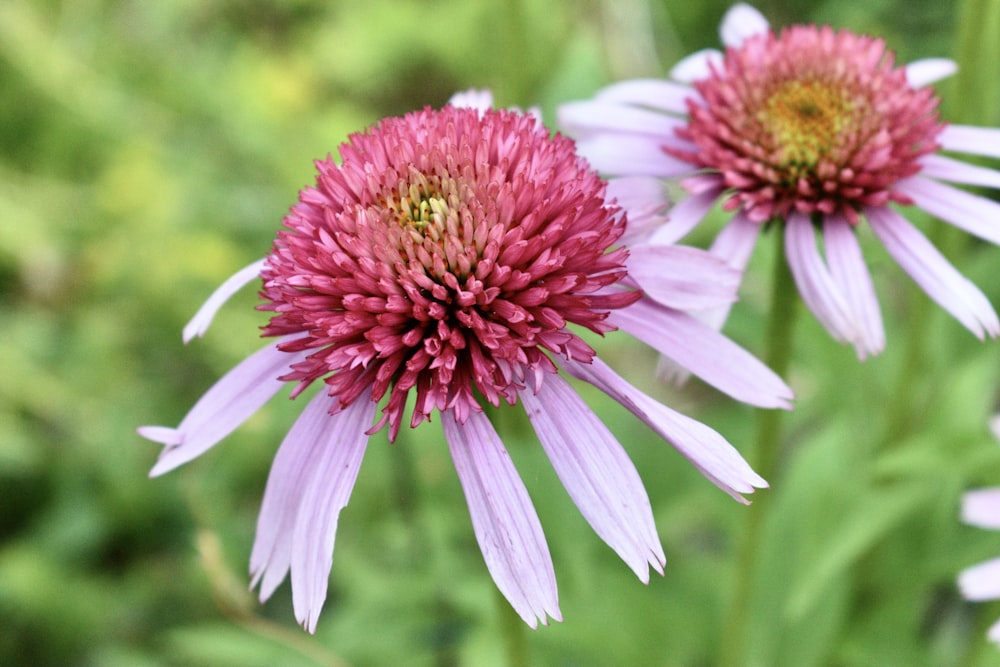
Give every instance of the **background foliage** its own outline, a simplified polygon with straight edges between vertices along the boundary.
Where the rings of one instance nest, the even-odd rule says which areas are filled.
[[[444,102],[457,89],[491,87],[500,105],[540,105],[548,119],[559,101],[587,96],[603,84],[623,77],[658,76],[688,51],[717,45],[716,27],[729,2],[508,0],[370,0],[365,2],[7,0],[0,4],[0,604],[0,664],[132,665],[495,665],[503,656],[492,583],[478,553],[457,479],[435,425],[404,436],[394,446],[375,439],[340,527],[329,600],[315,640],[295,627],[287,585],[264,607],[248,591],[245,571],[270,458],[301,403],[277,399],[210,454],[161,479],[146,478],[157,448],[133,434],[139,423],[173,424],[217,377],[259,344],[253,289],[234,298],[205,338],[183,348],[180,329],[218,282],[264,253],[298,189],[313,180],[312,161],[381,117]],[[1000,484],[1000,451],[985,425],[997,402],[997,343],[982,344],[927,302],[873,244],[868,248],[887,322],[888,350],[862,365],[802,313],[790,379],[800,398],[788,421],[767,535],[755,577],[748,665],[999,665],[1000,653],[984,636],[1000,606],[962,602],[953,583],[959,569],[1000,553],[1000,535],[959,525],[959,494],[972,486]],[[514,419],[512,453],[535,501],[553,551],[565,621],[528,636],[535,662],[553,665],[691,665],[711,663],[732,583],[734,543],[748,511],[705,482],[688,464],[617,407],[587,395],[626,445],[647,485],[668,559],[666,574],[643,587],[584,524],[525,426]],[[926,56],[960,57],[964,73],[942,88],[949,119],[1000,123],[995,35],[977,7],[923,0],[758,2],[774,24],[815,21],[883,35],[903,62]],[[745,452],[753,432],[753,412],[693,381],[680,390],[656,385],[650,352],[617,336],[596,344],[639,384],[719,430]],[[728,332],[751,350],[763,350],[767,249],[761,244]],[[957,264],[999,305],[998,249],[934,232]]]

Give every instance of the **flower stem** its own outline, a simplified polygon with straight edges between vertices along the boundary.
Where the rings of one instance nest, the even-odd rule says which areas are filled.
[[[736,667],[746,663],[746,644],[750,615],[750,602],[759,549],[768,511],[773,500],[769,491],[755,495],[738,549],[733,593],[724,626],[718,663],[724,667]],[[776,224],[772,280],[771,305],[767,329],[766,350],[764,360],[771,369],[780,376],[786,376],[791,361],[793,342],[793,332],[798,300],[797,291],[783,252],[784,227]],[[783,410],[761,409],[757,411],[755,444],[751,459],[757,472],[772,484],[778,469]]]

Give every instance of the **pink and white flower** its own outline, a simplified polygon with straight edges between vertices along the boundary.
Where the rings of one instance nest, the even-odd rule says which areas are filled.
[[[882,40],[824,26],[795,25],[774,33],[758,10],[741,3],[727,13],[719,30],[727,51],[704,50],[686,58],[671,70],[671,80],[633,80],[610,85],[590,100],[564,104],[559,111],[560,126],[578,138],[578,150],[600,171],[613,176],[679,178],[690,195],[671,210],[669,221],[647,236],[651,244],[670,244],[686,236],[718,202],[734,214],[710,250],[743,272],[761,230],[777,223],[785,227],[785,254],[801,296],[834,339],[852,344],[861,360],[884,349],[884,331],[877,297],[858,242],[858,228],[865,224],[921,289],[979,338],[1000,334],[1000,323],[992,306],[893,205],[914,205],[956,227],[994,243],[1000,243],[1000,204],[949,185],[945,182],[1000,188],[1000,171],[976,166],[939,154],[939,149],[1000,158],[1000,130],[944,124],[938,120],[938,100],[929,84],[955,72],[955,64],[945,59],[928,59],[898,68]],[[639,269],[634,251],[629,273],[655,276],[656,266]],[[729,310],[723,307],[707,318],[720,327]],[[826,257],[816,247],[820,236]],[[639,285],[651,293],[647,279]]]
[[[231,370],[201,397],[177,428],[142,426],[138,433],[165,446],[150,475],[164,474],[215,446],[288,383],[293,398],[314,384],[326,385],[308,403],[277,451],[264,495],[249,569],[264,601],[290,572],[296,619],[312,633],[325,598],[339,514],[348,501],[370,436],[385,426],[391,441],[406,420],[413,429],[438,412],[481,549],[495,583],[528,625],[561,619],[552,560],[531,499],[481,404],[521,403],[565,488],[591,526],[644,582],[665,563],[646,491],[625,450],[558,371],[562,370],[605,391],[666,439],[721,489],[737,498],[767,485],[720,434],[650,398],[618,376],[570,326],[605,334],[619,326],[633,330],[734,395],[761,406],[787,407],[791,390],[756,359],[714,331],[698,340],[699,324],[683,311],[732,301],[737,283],[721,261],[693,248],[667,248],[660,254],[678,275],[674,303],[642,305],[625,272],[625,212],[606,194],[606,186],[565,137],[551,135],[533,114],[489,109],[489,94],[467,94],[440,110],[426,109],[381,122],[340,146],[341,162],[318,160],[316,185],[302,190],[266,258],[239,271],[212,295],[184,331],[185,341],[204,334],[218,308],[240,287],[261,277],[262,311],[272,314],[263,335],[278,338]],[[634,196],[641,182],[616,186],[623,199]],[[637,212],[637,225],[654,213]]]
[[[1000,600],[1000,558],[995,558],[963,570],[958,577],[959,588],[966,599],[973,601]],[[962,501],[961,517],[963,522],[978,527],[1000,531],[1000,487],[970,490],[964,494]],[[1000,620],[991,626],[988,632],[989,639],[1000,644]],[[1000,415],[991,419],[991,429],[996,437],[1000,438]]]

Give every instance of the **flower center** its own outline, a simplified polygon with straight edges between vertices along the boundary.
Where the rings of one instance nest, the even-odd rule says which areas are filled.
[[[305,360],[297,364],[281,379],[298,383],[295,394],[320,378],[345,406],[369,390],[375,401],[387,396],[383,420],[395,438],[408,400],[412,406],[411,427],[428,418],[433,411],[451,409],[460,421],[480,406],[477,396],[491,403],[515,402],[519,388],[540,383],[555,368],[550,353],[587,361],[594,351],[566,326],[572,323],[602,334],[612,328],[604,322],[608,309],[630,305],[640,294],[628,290],[604,291],[625,277],[623,248],[611,248],[623,232],[624,216],[605,202],[605,184],[576,154],[572,141],[551,134],[529,115],[448,107],[386,120],[341,147],[342,165],[320,160],[316,187],[305,189],[286,219],[262,272],[266,303],[259,307],[274,314],[263,333],[292,338],[279,346],[286,351],[313,350]]]
[[[891,188],[897,181],[920,171],[919,158],[938,148],[935,138],[943,127],[937,120],[937,99],[929,89],[913,89],[907,81],[905,69],[893,67],[893,58],[881,40],[812,26],[792,26],[777,36],[770,32],[747,39],[740,48],[728,50],[721,66],[694,85],[700,96],[688,100],[689,122],[676,133],[694,145],[692,149],[663,148],[669,153],[702,168],[718,172],[731,192],[724,206],[730,210],[741,209],[754,221],[778,220],[794,210],[809,214],[843,214],[854,224],[865,206],[882,206],[891,201],[912,203]]]

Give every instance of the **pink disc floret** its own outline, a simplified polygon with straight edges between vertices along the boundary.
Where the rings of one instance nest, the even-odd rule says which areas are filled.
[[[375,430],[388,423],[392,439],[398,433],[409,394],[414,392],[411,427],[429,418],[433,410],[452,410],[461,424],[472,411],[482,411],[477,396],[493,404],[516,402],[518,388],[537,385],[556,368],[549,353],[589,362],[595,352],[566,326],[574,324],[601,334],[614,328],[604,321],[609,310],[631,304],[641,295],[630,290],[605,290],[625,277],[626,250],[612,247],[624,231],[624,212],[605,201],[605,184],[575,151],[572,140],[548,132],[534,117],[510,111],[448,107],[438,111],[428,109],[385,120],[366,132],[353,135],[340,149],[342,162],[319,160],[316,186],[304,189],[285,220],[263,269],[262,310],[274,312],[263,334],[292,337],[279,345],[285,352],[309,352],[280,379],[298,383],[296,393],[322,377],[341,409],[370,390],[373,401],[389,396]]]

